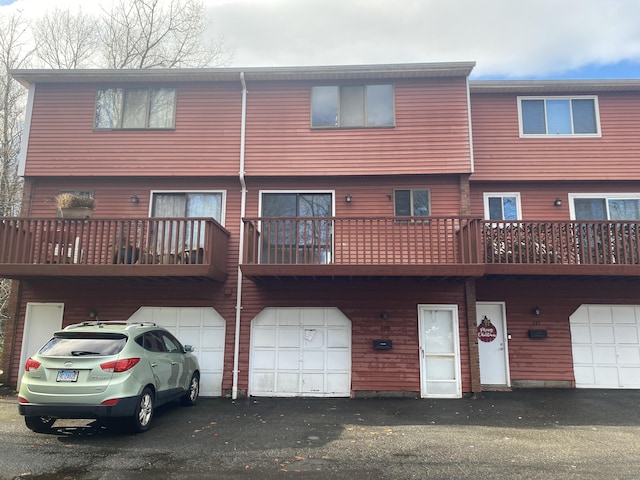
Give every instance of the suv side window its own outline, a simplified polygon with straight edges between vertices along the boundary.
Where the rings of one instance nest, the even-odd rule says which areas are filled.
[[[183,353],[183,348],[179,341],[168,332],[161,332],[162,337],[166,350],[172,353]]]
[[[152,332],[147,332],[136,338],[136,342],[144,348],[145,350],[158,353],[165,352],[166,350],[165,345],[159,332],[155,331],[150,331]]]

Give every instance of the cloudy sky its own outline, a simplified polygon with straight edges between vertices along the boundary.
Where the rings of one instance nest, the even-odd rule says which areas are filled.
[[[464,61],[476,61],[473,78],[640,78],[640,0],[204,0],[213,21],[216,33],[223,35],[225,46],[234,52],[233,66],[279,66]],[[56,5],[61,7],[83,5],[84,10],[101,3],[107,5],[111,0],[0,0],[0,14],[19,7],[26,15],[34,15]]]

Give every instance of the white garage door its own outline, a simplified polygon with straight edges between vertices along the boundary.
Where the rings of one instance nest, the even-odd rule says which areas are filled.
[[[349,397],[351,388],[351,322],[338,308],[266,308],[252,320],[251,332],[249,395],[256,396],[290,397],[295,396],[324,397]]]
[[[575,380],[577,388],[624,388],[635,389],[640,388],[640,306],[616,305],[582,305],[570,318]]]
[[[129,321],[145,321],[154,322],[170,331],[184,344],[193,346],[194,352],[198,358],[201,371],[201,396],[208,397],[217,397],[222,396],[222,380],[224,364],[225,329],[226,323],[223,317],[210,307],[142,307],[130,317]]]

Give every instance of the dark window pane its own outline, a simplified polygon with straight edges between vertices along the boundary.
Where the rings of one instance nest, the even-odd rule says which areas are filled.
[[[430,214],[429,209],[429,194],[428,190],[413,190],[413,216],[426,216]]]
[[[392,85],[367,85],[367,126],[394,126],[394,100],[393,96],[394,90]]]
[[[123,93],[122,89],[108,89],[104,90],[99,90],[97,96],[96,105],[95,128],[119,128],[122,114],[122,105]]]
[[[571,134],[572,132],[570,109],[569,100],[563,100],[547,100],[546,105],[547,129],[547,133],[551,135]]]
[[[338,86],[320,86],[318,87],[313,87],[311,93],[312,126],[317,127],[338,126]]]
[[[340,126],[345,127],[361,127],[365,125],[364,116],[364,86],[343,86],[340,90]]]
[[[489,220],[504,220],[503,216],[502,207],[502,197],[491,197],[488,199],[489,209]]]
[[[576,198],[574,200],[575,216],[576,220],[606,220],[606,213],[605,198],[581,198],[583,199]]]
[[[145,89],[130,89],[125,92],[124,114],[122,124],[122,128],[145,128],[147,125],[147,109],[149,92]]]
[[[397,190],[394,192],[395,198],[395,216],[411,216],[411,194],[410,190]]]
[[[503,220],[518,220],[517,209],[517,202],[516,197],[502,197],[503,209]]]
[[[613,199],[609,201],[609,212],[611,220],[627,220],[631,221],[636,220],[640,220],[639,200],[635,199]]]
[[[524,100],[521,102],[522,122],[523,134],[545,134],[546,130],[544,108],[544,100]]]
[[[574,129],[574,133],[579,134],[593,134],[597,133],[597,128],[595,114],[595,104],[593,99],[574,99],[572,102]]]

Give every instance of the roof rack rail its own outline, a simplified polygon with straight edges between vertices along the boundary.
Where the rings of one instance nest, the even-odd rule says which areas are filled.
[[[149,326],[157,326],[157,324],[153,322],[130,322],[126,320],[115,320],[111,321],[98,320],[86,321],[69,325],[63,329],[68,330],[88,326],[116,325],[125,325],[127,329],[136,327]]]

